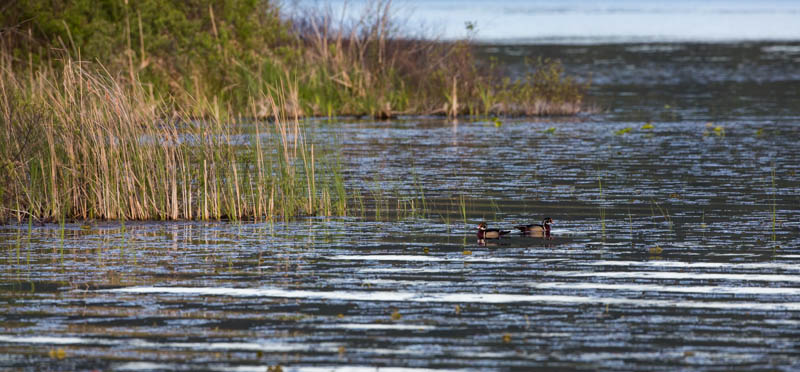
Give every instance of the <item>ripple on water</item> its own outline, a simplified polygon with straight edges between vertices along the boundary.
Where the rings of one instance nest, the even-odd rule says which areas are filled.
[[[488,122],[413,119],[400,122],[359,122],[315,127],[323,141],[339,135],[348,190],[368,189],[365,205],[375,205],[369,196],[380,186],[386,200],[379,219],[372,208],[348,217],[260,223],[98,223],[88,229],[68,223],[63,227],[0,226],[0,323],[0,352],[21,358],[0,358],[0,369],[157,369],[264,370],[266,365],[282,365],[285,370],[372,370],[372,366],[468,369],[477,370],[545,369],[666,370],[746,369],[756,365],[771,370],[795,370],[800,308],[800,244],[796,222],[800,155],[795,149],[800,127],[787,121],[714,123],[654,121],[652,133],[642,130],[640,122],[504,120],[500,128]],[[556,219],[552,240],[515,235],[478,245],[474,228],[480,220],[501,228],[540,221],[545,215]],[[423,186],[428,217],[398,213],[396,196],[409,203],[418,184]],[[64,349],[68,357],[61,361],[45,354],[51,349]],[[712,132],[717,124],[725,127],[725,137]],[[630,126],[630,134],[613,133]]]
[[[107,291],[117,293],[142,294],[173,294],[198,296],[209,295],[241,297],[262,297],[305,298],[346,301],[416,302],[473,303],[518,303],[522,302],[572,304],[609,304],[651,307],[668,307],[691,308],[748,310],[774,311],[778,310],[791,311],[800,311],[800,302],[782,302],[778,303],[683,301],[650,299],[635,299],[608,297],[553,295],[530,295],[479,293],[424,293],[385,291],[322,291],[290,290],[275,288],[257,288],[173,287],[126,287]]]

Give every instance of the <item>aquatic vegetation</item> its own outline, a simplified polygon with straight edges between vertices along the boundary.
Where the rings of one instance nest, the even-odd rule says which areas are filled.
[[[673,231],[673,222],[668,209],[664,208],[662,208],[660,204],[654,200],[652,198],[651,200],[651,207],[652,215],[655,219],[656,216],[654,211],[652,211],[652,206],[656,207],[663,218],[665,222],[667,222],[668,227],[669,231]]]
[[[705,124],[705,129],[703,133],[704,136],[708,136],[708,135],[712,134],[719,137],[725,137],[725,128],[721,125],[714,125],[714,123],[710,122],[709,122]]]
[[[702,211],[701,218],[701,223],[700,225],[702,229],[706,229],[707,228],[707,224],[705,222],[705,211]]]
[[[556,128],[554,127],[550,127],[542,131],[546,134],[554,134],[556,130]]]
[[[650,130],[654,129],[654,127],[651,122],[647,122],[640,128],[643,130]]]
[[[458,205],[461,218],[465,225],[468,223],[467,216],[467,211],[465,195],[461,194],[458,199],[459,204]]]
[[[126,82],[99,68],[65,57],[65,67],[59,70],[47,67],[22,75],[13,70],[7,53],[0,63],[0,124],[4,129],[0,143],[0,156],[4,169],[0,185],[0,217],[21,220],[28,217],[44,221],[63,221],[67,219],[149,219],[166,220],[189,219],[257,219],[323,214],[346,214],[346,199],[337,163],[309,142],[297,115],[287,116],[284,110],[296,89],[289,84],[281,94],[262,92],[259,100],[267,102],[272,120],[245,119],[235,115],[215,97],[196,97],[192,106],[185,108],[156,99],[140,81]],[[254,119],[259,109],[254,100],[251,109]],[[195,119],[195,112],[204,112],[202,119]]]
[[[794,362],[793,328],[785,322],[799,311],[798,251],[790,221],[776,231],[777,252],[769,240],[770,164],[737,168],[765,146],[745,130],[729,131],[727,140],[704,147],[695,123],[670,124],[669,132],[652,140],[663,152],[642,148],[629,163],[613,164],[618,157],[607,125],[558,126],[559,137],[548,137],[542,147],[529,147],[543,135],[528,131],[524,141],[510,141],[508,147],[486,146],[485,138],[466,138],[457,145],[470,151],[467,162],[476,158],[502,159],[508,166],[458,173],[466,162],[425,162],[446,156],[453,150],[436,144],[451,140],[450,124],[441,118],[422,147],[430,152],[410,151],[406,141],[433,127],[429,122],[317,127],[309,139],[316,160],[327,152],[320,139],[335,132],[348,140],[349,151],[340,155],[343,168],[354,171],[350,164],[371,164],[365,180],[348,180],[349,203],[358,215],[355,190],[368,207],[365,218],[315,218],[261,223],[129,222],[66,221],[64,228],[14,225],[0,227],[0,270],[7,285],[2,293],[9,319],[2,341],[13,358],[2,363],[12,369],[17,359],[43,370],[59,362],[47,356],[48,349],[65,348],[65,362],[99,368],[119,362],[121,348],[136,363],[168,363],[173,368],[198,369],[212,362],[221,369],[282,364],[287,353],[297,353],[291,364],[344,365],[357,358],[371,363],[387,359],[374,350],[397,347],[397,339],[410,340],[389,366],[413,364],[423,369],[441,366],[442,350],[486,353],[484,358],[451,358],[450,368],[535,368],[545,362],[570,367],[587,365],[584,350],[621,347],[603,355],[598,365],[611,370],[636,359],[636,367],[671,366],[682,358],[684,347],[719,355],[714,364],[733,369],[741,365],[741,347],[763,356],[753,361],[777,368]],[[502,212],[493,226],[506,227],[534,216],[554,215],[558,217],[554,241],[545,242],[516,235],[484,248],[476,242],[474,226],[458,223],[461,198],[469,220],[493,215],[492,199]],[[774,159],[778,227],[796,211],[795,178],[781,178],[797,163],[791,135],[772,143],[781,156]],[[691,333],[714,332],[722,342],[694,338],[667,353],[640,355],[636,345],[659,351],[664,342],[635,337],[656,327],[670,333],[677,325]],[[396,198],[412,199],[419,210],[420,183],[433,218],[394,222]],[[721,172],[711,183],[684,181],[687,160],[737,173]],[[513,350],[564,344],[566,339],[578,342],[563,354],[521,355]],[[372,219],[370,187],[380,188],[388,204],[379,222]],[[598,324],[617,326],[638,345],[620,344],[620,333],[598,335]],[[486,120],[460,123],[460,130],[494,132]],[[658,202],[679,227],[671,235],[651,198]],[[388,144],[365,136],[365,129],[399,139]],[[455,225],[449,233],[436,219],[446,211]],[[45,328],[55,341],[31,343]],[[266,125],[261,127],[263,149],[272,149]],[[599,207],[605,208],[605,242],[601,238]],[[374,161],[396,153],[391,168]],[[539,181],[526,171],[541,165]],[[729,326],[748,318],[748,328]],[[748,338],[754,332],[775,337]],[[701,239],[701,220],[709,226]],[[501,340],[505,333],[512,335],[508,345]],[[18,262],[15,256],[16,244],[21,244]],[[395,309],[403,318],[391,321]],[[513,345],[504,358],[496,356]],[[464,334],[474,335],[466,346]],[[731,346],[729,339],[745,340]]]
[[[50,349],[48,352],[49,357],[53,359],[57,359],[59,360],[63,359],[67,357],[67,355],[66,351],[62,348],[53,348],[55,349]]]
[[[630,208],[628,208],[629,226],[629,232],[631,243],[631,247],[635,246],[634,245],[634,241],[633,226],[632,214],[630,210]]]
[[[447,42],[406,36],[395,21],[389,2],[376,2],[360,19],[334,21],[329,13],[319,12],[288,21],[271,2],[260,0],[246,3],[194,4],[192,0],[187,5],[203,11],[188,13],[182,8],[148,1],[119,4],[113,12],[78,3],[44,13],[26,3],[14,3],[0,17],[11,25],[27,19],[24,28],[11,28],[0,37],[0,58],[2,62],[2,123],[6,130],[0,149],[0,166],[5,176],[0,181],[0,218],[55,220],[66,218],[139,219],[258,219],[279,216],[346,214],[350,199],[365,209],[361,196],[348,197],[336,154],[308,143],[298,118],[317,115],[365,115],[387,118],[400,114],[437,114],[453,116],[480,113],[499,115],[556,115],[580,113],[586,86],[565,75],[559,61],[535,60],[521,79],[511,81],[497,66],[484,66],[475,59],[470,40]],[[428,211],[423,191],[418,199],[397,198],[396,210],[424,216]],[[93,14],[87,25],[66,16],[71,14]],[[375,204],[376,219],[389,206],[387,198]],[[65,40],[59,52],[50,52],[51,40]],[[166,19],[162,11],[183,16]]]
[[[498,115],[523,116],[572,115],[582,112],[592,112],[595,108],[583,106],[584,95],[590,84],[589,82],[579,83],[572,76],[565,76],[564,68],[560,61],[543,58],[525,60],[524,74],[514,81],[500,73],[496,65],[490,64],[487,71],[479,75],[490,81],[481,84],[492,86],[491,95],[496,103],[486,111]],[[482,97],[486,94],[478,94]]]
[[[598,183],[599,193],[600,199],[599,214],[601,229],[602,239],[605,240],[606,234],[606,210],[602,203],[606,202],[603,194],[602,179],[601,177],[598,177]]]
[[[474,56],[472,40],[444,41],[409,31],[387,0],[374,1],[364,8],[363,13],[352,18],[335,16],[330,10],[310,7],[293,14],[283,11],[277,3],[269,0],[207,2],[195,0],[177,3],[146,1],[115,3],[99,7],[89,3],[79,2],[44,10],[34,3],[14,2],[0,13],[4,25],[14,25],[1,38],[11,54],[24,57],[15,62],[22,69],[34,70],[43,66],[61,66],[61,62],[48,51],[54,48],[68,50],[74,60],[100,61],[112,74],[145,84],[147,92],[182,109],[194,109],[198,97],[216,97],[226,111],[244,113],[255,103],[258,115],[271,115],[269,104],[257,93],[281,91],[286,80],[292,80],[295,90],[280,109],[286,114],[305,116],[367,115],[385,119],[400,114],[474,115],[479,114],[539,115],[572,114],[584,111],[582,100],[586,85],[565,76],[562,66],[554,61],[533,62],[528,72],[518,81],[507,80],[501,68],[483,63]],[[192,115],[203,115],[203,110],[191,110]]]
[[[615,131],[615,135],[624,135],[629,133],[632,132],[632,128],[630,127],[625,127],[625,128]]]
[[[311,63],[303,68],[312,70],[311,76],[320,79],[311,85],[325,88],[322,95],[317,89],[310,89],[300,95],[312,95],[315,103],[307,109],[316,114],[318,102],[333,101],[339,114],[368,115],[383,118],[409,113],[445,115],[449,117],[464,115],[569,115],[584,111],[582,100],[588,84],[579,84],[571,77],[565,77],[562,65],[557,61],[540,59],[527,64],[528,68],[524,76],[512,81],[493,61],[485,65],[474,56],[472,43],[469,39],[449,42],[407,36],[392,13],[390,2],[378,1],[367,7],[357,20],[337,19],[329,13],[311,10],[302,13],[302,17],[293,20],[293,28],[305,47],[306,60]]]
[[[497,103],[498,97],[494,91],[494,87],[487,83],[479,81],[476,85],[475,90],[478,97],[481,109],[482,116],[488,117],[493,108]]]
[[[771,208],[772,230],[772,237],[773,245],[776,241],[777,209],[777,190],[775,177],[776,173],[775,167],[774,163],[771,172],[771,176],[772,202]]]

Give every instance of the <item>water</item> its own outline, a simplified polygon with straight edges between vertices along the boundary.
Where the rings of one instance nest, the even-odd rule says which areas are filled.
[[[616,121],[774,121],[797,120],[800,116],[800,68],[800,41],[788,42],[754,42],[738,44],[722,43],[630,43],[583,45],[540,44],[536,45],[493,44],[482,45],[476,50],[482,58],[493,58],[510,67],[512,75],[526,71],[525,59],[542,57],[560,60],[564,65],[567,74],[591,83],[588,101],[598,106],[609,115],[605,119]]]
[[[406,26],[405,30],[414,35],[418,29],[448,39],[460,39],[468,36],[481,41],[523,44],[557,43],[593,44],[615,42],[734,42],[771,40],[794,41],[800,40],[800,23],[796,21],[800,13],[800,3],[790,0],[712,0],[708,1],[688,0],[548,0],[540,1],[502,0],[496,1],[474,0],[394,0],[392,6]],[[329,6],[335,13],[344,13],[352,16],[359,15],[372,4],[371,0],[296,0],[285,2],[287,9],[293,9],[293,5]],[[466,29],[467,21],[475,26],[471,32]]]
[[[392,121],[334,120],[309,123],[317,142],[339,141],[348,189],[365,195],[363,210],[352,200],[353,215],[343,218],[310,218],[286,223],[106,222],[0,226],[0,370],[212,370],[263,371],[277,364],[290,371],[368,370],[504,370],[525,369],[682,370],[737,369],[797,370],[800,366],[800,222],[800,166],[796,60],[798,47],[793,43],[713,44],[656,44],[534,46],[486,45],[483,51],[511,64],[511,73],[522,71],[522,56],[536,52],[563,59],[572,73],[594,72],[590,99],[606,110],[601,114],[571,118],[487,120],[450,122],[439,118],[408,118]],[[539,221],[547,215],[555,220],[552,240],[515,235],[482,243],[475,240],[475,227],[481,220],[498,228]]]
[[[559,122],[508,121],[498,128],[489,123],[414,119],[389,122],[350,122],[317,127],[323,132],[338,130],[349,166],[350,187],[371,189],[374,178],[392,202],[379,221],[369,209],[362,218],[306,219],[289,223],[111,223],[39,227],[7,226],[2,229],[2,367],[11,369],[218,370],[260,370],[275,364],[302,370],[385,366],[402,368],[495,369],[533,368],[671,369],[743,368],[798,369],[797,340],[800,335],[800,226],[795,219],[800,202],[796,141],[800,130],[795,123],[723,122],[724,136],[698,122],[657,122],[652,130],[642,130],[639,123],[568,120]],[[481,245],[475,239],[473,226],[483,218],[496,227],[538,219],[546,214],[556,220],[552,240],[515,236]],[[396,218],[394,195],[412,195],[416,183],[424,185],[428,218]],[[460,220],[457,197],[464,196],[468,222]],[[633,132],[617,136],[615,130],[632,125]]]

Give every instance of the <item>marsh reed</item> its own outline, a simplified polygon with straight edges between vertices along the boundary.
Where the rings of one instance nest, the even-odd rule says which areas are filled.
[[[215,97],[193,96],[191,102],[179,104],[155,96],[139,80],[115,76],[98,66],[65,57],[59,68],[46,66],[23,73],[13,68],[10,53],[3,52],[0,58],[0,191],[0,219],[59,221],[66,219],[176,220],[256,219],[288,218],[300,215],[340,215],[346,213],[347,198],[337,160],[310,142],[296,112],[292,113],[287,103],[297,88],[288,82],[282,89],[260,92],[252,101],[250,118],[231,114],[232,110]]]
[[[571,115],[592,110],[583,103],[587,86],[566,75],[559,61],[532,59],[518,75],[478,56],[472,25],[465,39],[452,41],[438,39],[432,31],[410,26],[389,0],[366,0],[361,14],[344,16],[314,4],[293,13],[285,12],[278,2],[267,0],[237,1],[229,0],[215,1],[187,0],[178,2],[124,1],[100,12],[92,2],[67,2],[62,6],[45,9],[33,2],[12,2],[0,12],[0,43],[16,56],[16,66],[33,71],[42,66],[61,65],[59,53],[67,51],[77,60],[99,61],[115,76],[144,84],[158,96],[167,98],[194,114],[195,99],[218,97],[218,102],[236,112],[248,112],[253,96],[278,86],[290,75],[295,89],[283,104],[288,112],[307,117],[354,115],[387,118],[399,115],[485,116],[494,115]],[[262,114],[269,110],[262,102],[257,102]],[[76,14],[92,14],[83,19]]]
[[[480,61],[475,54],[475,45],[471,39],[444,41],[412,34],[393,10],[391,1],[376,0],[367,3],[360,15],[352,18],[338,17],[329,9],[308,8],[292,19],[292,29],[301,44],[306,63],[301,69],[303,78],[301,97],[305,113],[309,115],[328,115],[332,112],[348,115],[367,115],[379,118],[388,118],[403,114],[441,115],[450,117],[503,115],[514,116],[573,115],[593,109],[582,102],[590,83],[580,83],[566,74],[561,63],[555,60],[535,59],[526,62],[522,76],[517,79],[509,79],[509,73],[493,62]]]

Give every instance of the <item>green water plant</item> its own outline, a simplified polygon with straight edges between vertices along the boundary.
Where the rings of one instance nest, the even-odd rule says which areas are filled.
[[[466,200],[465,195],[461,194],[458,199],[459,204],[458,204],[461,217],[465,225],[468,223],[467,216],[467,211]]]
[[[725,137],[725,130],[724,126],[720,125],[715,125],[715,124],[711,122],[707,122],[705,125],[705,129],[703,133],[704,136],[708,136],[710,134],[717,135],[715,136],[721,137]]]
[[[614,135],[619,135],[619,136],[627,134],[633,131],[631,127],[626,127],[613,132],[616,134]]]
[[[490,85],[494,86],[495,98],[497,102],[488,111],[496,115],[519,116],[572,115],[589,110],[583,103],[584,95],[589,86],[589,82],[579,82],[573,77],[565,75],[563,64],[557,60],[538,58],[525,60],[525,68],[522,76],[515,80],[511,79],[491,70],[495,65],[491,63],[489,72],[485,72],[479,75],[484,79],[488,79]]]
[[[772,231],[772,239],[774,245],[776,241],[777,214],[777,194],[776,179],[775,181],[776,175],[776,171],[774,163],[771,170],[771,176],[772,202],[771,209]]]
[[[62,221],[66,219],[119,219],[134,220],[221,219],[238,220],[325,214],[344,212],[342,179],[335,166],[320,173],[318,156],[296,114],[288,115],[285,109],[297,89],[288,82],[281,92],[260,92],[259,101],[267,103],[271,119],[244,121],[216,97],[196,97],[191,108],[167,104],[153,96],[142,82],[121,80],[100,67],[65,58],[65,65],[59,69],[46,67],[22,76],[12,68],[8,54],[0,62],[0,114],[0,159],[4,169],[1,184],[0,216],[21,218],[24,214],[43,221]],[[243,137],[255,138],[250,144],[239,140]],[[203,119],[195,119],[194,112],[203,112]],[[251,111],[259,110],[254,98]]]
[[[631,242],[631,246],[633,249],[634,241],[633,227],[632,218],[632,214],[630,208],[628,208],[629,226],[629,231]]]
[[[603,193],[602,178],[598,176],[598,184],[600,199],[599,214],[601,229],[602,237],[605,242],[606,230],[606,209],[602,204],[605,200]]]
[[[669,213],[669,210],[666,208],[662,208],[661,205],[657,202],[655,200],[651,199],[651,210],[654,205],[659,211],[661,215],[667,223],[669,230],[669,231],[673,231],[673,222]]]

